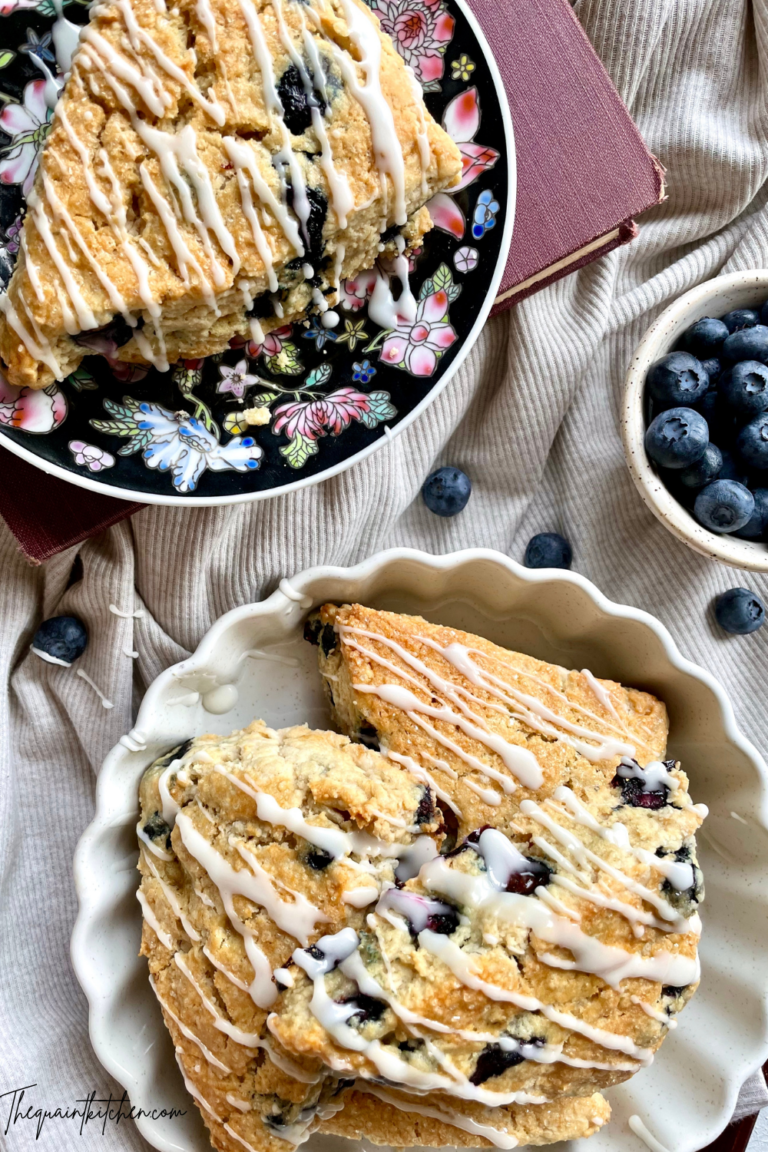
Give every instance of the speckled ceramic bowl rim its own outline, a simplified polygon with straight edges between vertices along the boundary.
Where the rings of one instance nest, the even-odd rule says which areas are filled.
[[[109,488],[85,475],[80,475],[41,459],[38,455],[7,437],[0,438],[0,446],[46,473],[99,494],[137,503],[183,507],[204,507],[243,503],[271,498],[317,484],[341,473],[363,460],[397,436],[425,411],[451,381],[471,350],[488,318],[495,301],[505,268],[513,231],[516,208],[517,176],[514,131],[504,83],[484,32],[465,0],[452,0],[460,10],[473,32],[483,53],[496,89],[504,130],[508,176],[508,191],[501,245],[496,266],[489,282],[484,302],[474,324],[450,366],[422,401],[389,431],[360,452],[319,474],[290,482],[266,491],[248,492],[222,497],[201,497],[151,493],[125,488]]]
[[[293,591],[305,595],[306,608],[278,590],[262,602],[233,609],[215,622],[191,657],[165,671],[150,685],[139,709],[135,729],[143,729],[149,741],[146,751],[136,752],[119,742],[107,756],[98,778],[95,817],[79,841],[74,858],[74,879],[80,908],[70,941],[73,967],[88,1000],[90,1036],[96,1055],[107,1070],[129,1091],[134,1107],[152,1107],[135,1072],[137,1051],[119,1047],[112,1024],[115,999],[122,992],[101,954],[108,945],[116,888],[120,881],[111,867],[93,871],[93,861],[98,858],[101,839],[115,827],[135,819],[136,808],[126,811],[125,782],[179,735],[152,731],[152,719],[170,685],[176,690],[180,673],[187,677],[213,664],[228,635],[250,620],[280,616],[295,617],[297,629],[308,608],[327,599],[330,582],[343,582],[353,598],[366,581],[406,564],[419,565],[425,577],[469,569],[472,583],[487,580],[487,565],[494,565],[522,583],[579,588],[601,615],[626,621],[628,626],[649,630],[658,641],[671,668],[708,688],[722,724],[723,742],[739,749],[756,770],[749,810],[756,826],[768,833],[768,767],[755,747],[740,733],[726,692],[710,672],[684,658],[668,630],[648,612],[609,600],[587,579],[576,573],[552,569],[530,570],[492,549],[470,549],[438,557],[410,549],[394,549],[377,554],[352,568],[326,566],[309,569],[290,579]],[[720,1112],[674,1151],[690,1152],[711,1142],[730,1120],[741,1085],[768,1058],[768,1035],[758,1044],[753,1043],[716,1067],[724,1090]],[[182,1146],[162,1136],[152,1119],[141,1116],[136,1122],[143,1136],[162,1152],[178,1152]],[[757,971],[745,973],[745,982],[768,1011],[768,969],[763,965],[761,976]],[[757,884],[768,879],[768,864],[762,856],[751,873]],[[625,1150],[628,1142],[616,1133],[610,1144]],[[107,987],[101,973],[108,972],[113,984]],[[461,593],[468,603],[474,603],[471,593]],[[593,1137],[589,1147],[597,1147],[598,1137]]]
[[[681,331],[703,316],[710,314],[706,305],[717,295],[733,293],[732,308],[763,301],[768,294],[768,268],[734,273],[710,280],[688,291],[665,310],[651,327],[633,356],[626,378],[621,425],[625,455],[631,476],[646,505],[671,532],[696,552],[735,567],[757,571],[768,571],[768,545],[713,533],[702,527],[667,489],[648,459],[644,444],[645,431],[644,400],[645,378],[650,365],[668,351]],[[717,310],[722,315],[730,309],[727,305]]]

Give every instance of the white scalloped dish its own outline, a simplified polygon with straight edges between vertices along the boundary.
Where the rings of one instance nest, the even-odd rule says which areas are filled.
[[[438,558],[408,550],[384,552],[353,568],[315,568],[300,574],[263,602],[234,610],[215,623],[191,658],[161,674],[146,693],[134,730],[108,755],[98,780],[96,817],[80,841],[74,860],[80,910],[72,940],[72,962],[89,1001],[91,1041],[102,1064],[128,1090],[134,1108],[186,1110],[177,1118],[143,1116],[136,1122],[148,1141],[163,1152],[208,1152],[210,1144],[173,1059],[173,1047],[147,979],[146,961],[138,956],[141,929],[135,832],[138,783],[146,766],[172,745],[201,732],[226,733],[260,716],[276,727],[303,722],[315,727],[329,726],[314,650],[300,638],[307,608],[328,601],[351,601],[413,614],[478,633],[495,642],[568,667],[588,667],[597,675],[651,691],[666,702],[670,716],[669,754],[681,759],[690,778],[692,798],[709,806],[710,816],[699,836],[699,856],[706,880],[701,987],[651,1066],[607,1094],[613,1109],[612,1122],[588,1142],[594,1152],[641,1152],[645,1146],[627,1123],[636,1114],[665,1149],[692,1152],[710,1142],[729,1120],[741,1082],[768,1056],[767,998],[768,976],[768,770],[756,751],[737,730],[729,702],[712,675],[683,659],[666,629],[647,613],[609,602],[586,580],[574,573],[526,570],[500,554],[476,549]],[[307,1148],[326,1151],[352,1145],[334,1137],[312,1137]]]

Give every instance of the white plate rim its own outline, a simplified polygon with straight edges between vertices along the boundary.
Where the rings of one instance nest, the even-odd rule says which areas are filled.
[[[577,573],[556,569],[528,569],[493,549],[468,549],[437,556],[408,548],[395,548],[378,553],[354,566],[321,565],[310,568],[290,578],[290,586],[298,593],[309,595],[312,584],[319,580],[363,580],[387,565],[411,560],[438,571],[446,571],[476,561],[490,561],[507,569],[513,575],[529,583],[559,582],[580,588],[601,612],[610,617],[633,621],[648,628],[659,641],[672,667],[705,685],[711,691],[719,707],[726,738],[749,758],[761,782],[759,804],[754,813],[754,821],[768,833],[768,766],[756,747],[739,730],[730,700],[722,686],[709,671],[684,657],[666,626],[646,611],[610,600],[591,581]],[[92,846],[117,819],[106,794],[109,775],[137,755],[119,742],[107,755],[97,781],[95,817],[76,845],[73,867],[79,909],[72,933],[70,951],[73,969],[89,1003],[89,1030],[92,1046],[102,1065],[130,1092],[130,1076],[109,1049],[109,1020],[103,1009],[103,996],[96,983],[85,944],[87,933],[99,904],[86,863]],[[278,589],[264,600],[232,609],[215,621],[191,656],[161,673],[148,688],[138,713],[135,730],[176,671],[188,675],[206,664],[224,632],[244,619],[270,614],[277,608],[300,607]],[[715,1139],[730,1121],[741,1086],[768,1059],[768,1035],[759,1049],[722,1068],[722,1082],[726,1087],[723,1106],[706,1131],[697,1133],[674,1152],[695,1152]],[[179,1146],[155,1133],[152,1121],[141,1116],[135,1121],[143,1136],[162,1152],[179,1152]],[[764,1007],[768,1009],[768,986],[763,991]],[[146,1102],[133,1100],[135,1107],[144,1107]]]

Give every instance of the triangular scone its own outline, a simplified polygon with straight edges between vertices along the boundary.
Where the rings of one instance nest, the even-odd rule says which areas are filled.
[[[47,138],[25,218],[18,263],[6,296],[0,299],[0,355],[11,383],[39,388],[74,371],[101,328],[105,347],[123,361],[165,363],[222,352],[234,336],[260,339],[260,332],[333,304],[340,279],[372,265],[387,241],[404,249],[432,225],[423,206],[436,192],[456,182],[462,166],[457,147],[426,111],[419,86],[362,0],[126,0],[104,0],[93,8]]]
[[[339,960],[353,938],[368,952],[373,942],[365,927],[370,910],[397,881],[400,867],[413,867],[412,845],[443,838],[431,792],[406,769],[339,735],[297,728],[275,731],[258,722],[228,737],[201,736],[159,758],[144,774],[140,791],[142,953],[148,956],[151,982],[172,1037],[185,1082],[220,1152],[237,1152],[243,1146],[262,1152],[279,1152],[326,1122],[352,1131],[365,1120],[368,1097],[356,1090],[346,1051],[331,1056],[327,1064],[285,1047],[277,1037],[279,1016],[295,1014],[297,988],[301,1012],[313,1019],[305,994],[310,986],[295,957],[316,960],[335,948]],[[368,1134],[375,1142],[416,1144],[447,1127],[454,1142],[473,1132],[476,1142],[510,1146],[514,1139],[537,1143],[585,1135],[606,1120],[610,1109],[599,1095],[538,1105],[485,1106],[465,1099],[408,1097],[392,1088],[383,1109],[387,1121]],[[377,1002],[354,985],[332,1008],[353,1025],[353,1046],[366,1038],[366,1014],[376,1015]],[[423,1109],[428,1106],[440,1119],[425,1128]],[[384,1089],[361,1081],[359,1087],[379,1094]]]
[[[282,1152],[333,1110],[345,1082],[342,1069],[290,1054],[272,1035],[267,1017],[280,1009],[281,994],[293,980],[292,952],[325,934],[362,928],[368,904],[378,898],[384,880],[393,881],[397,855],[414,840],[414,828],[439,832],[430,792],[404,769],[334,733],[313,732],[303,727],[275,731],[258,722],[230,737],[202,736],[160,758],[144,775],[140,791],[140,901],[144,917],[141,952],[149,958],[150,978],[172,1036],[183,1076],[218,1149],[240,1152],[243,1141],[260,1152]],[[376,846],[376,867],[358,862]]]
[[[383,753],[427,783],[444,815],[444,838],[419,848],[422,865],[377,904],[365,925],[374,945],[327,976],[329,991],[341,997],[351,979],[367,990],[397,988],[394,1017],[423,1022],[432,1071],[502,1095],[527,1092],[531,1101],[590,1093],[625,1079],[648,1062],[698,983],[699,902],[704,895],[693,836],[706,813],[689,799],[686,777],[674,761],[661,762],[667,731],[665,709],[653,696],[500,649],[484,639],[422,620],[360,607],[326,605],[308,620],[306,634],[316,645],[336,722],[353,737],[377,743]],[[287,994],[274,1033],[292,1051],[330,1063],[340,1052],[338,1039],[306,1019],[300,980]],[[389,1013],[367,1023],[367,1039],[380,1042],[349,1058],[359,1076],[385,1075],[390,1062],[422,1060],[421,1048],[403,1058]]]

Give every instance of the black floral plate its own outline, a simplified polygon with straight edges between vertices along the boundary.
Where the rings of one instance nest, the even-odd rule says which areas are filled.
[[[428,107],[460,147],[465,168],[458,190],[436,196],[429,206],[436,226],[411,262],[411,284],[419,304],[415,320],[384,331],[371,320],[366,309],[374,275],[364,273],[343,283],[337,328],[324,329],[316,319],[271,331],[261,345],[251,341],[203,361],[183,361],[164,374],[93,355],[62,383],[39,391],[11,387],[0,375],[0,440],[4,446],[47,472],[89,489],[146,503],[206,505],[252,500],[311,484],[335,474],[369,453],[415,418],[443,388],[471,346],[490,311],[502,274],[512,230],[516,189],[514,139],[504,89],[488,45],[463,0],[367,0],[423,86]],[[52,115],[46,104],[44,69],[56,70],[50,34],[55,14],[53,0],[0,0],[0,130],[6,141],[0,148],[0,274],[6,284],[14,264],[25,201]],[[78,0],[63,0],[70,21],[87,22],[87,8]],[[262,424],[247,423],[245,412],[256,408]]]

